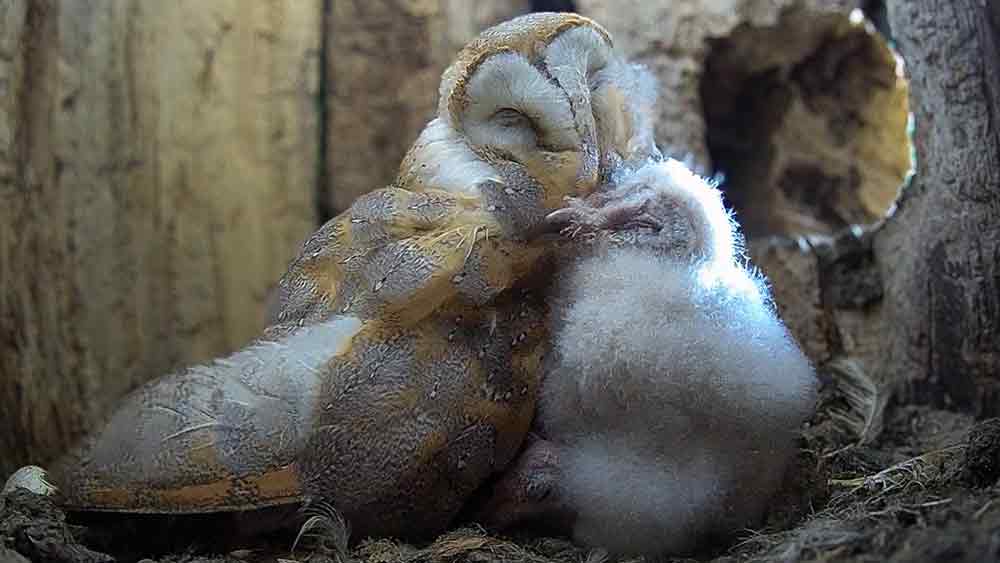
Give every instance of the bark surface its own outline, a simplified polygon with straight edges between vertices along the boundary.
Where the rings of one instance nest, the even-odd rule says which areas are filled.
[[[896,212],[874,236],[873,255],[885,284],[881,334],[887,345],[876,366],[883,378],[902,383],[904,398],[953,406],[985,416],[1000,415],[1000,216],[1000,2],[964,0],[946,3],[921,0],[889,2],[889,20],[907,67],[912,86],[911,104],[915,123],[916,171],[898,202]]]

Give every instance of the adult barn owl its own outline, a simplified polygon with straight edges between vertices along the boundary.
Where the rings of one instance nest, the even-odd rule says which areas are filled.
[[[228,357],[160,378],[133,392],[102,427],[56,465],[50,476],[60,504],[70,510],[163,513],[243,512],[268,507],[327,502],[345,515],[357,537],[376,535],[423,537],[444,531],[469,495],[489,477],[505,468],[518,451],[534,414],[542,356],[548,341],[539,273],[557,247],[546,234],[559,225],[548,218],[570,196],[583,197],[655,154],[648,115],[654,89],[648,74],[616,57],[608,34],[593,21],[571,14],[534,14],[497,25],[466,46],[442,78],[439,116],[429,123],[404,159],[395,183],[360,198],[311,237],[280,283],[274,323],[259,340]]]
[[[333,312],[371,316],[389,313],[414,323],[452,299],[484,304],[526,274],[552,245],[536,242],[534,236],[549,230],[548,214],[564,206],[566,196],[584,197],[622,172],[660,155],[653,141],[651,113],[656,88],[650,73],[615,56],[609,34],[593,21],[577,15],[540,13],[520,17],[489,29],[463,49],[442,77],[438,116],[428,124],[404,158],[394,185],[361,197],[349,210],[327,223],[310,240],[279,285],[276,325],[313,322]]]

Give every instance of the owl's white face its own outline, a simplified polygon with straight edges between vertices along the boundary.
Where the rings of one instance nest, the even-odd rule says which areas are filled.
[[[491,28],[463,50],[442,78],[439,116],[427,126],[400,167],[400,183],[413,188],[431,187],[458,192],[477,192],[485,182],[494,182],[516,190],[531,184],[540,188],[542,207],[552,210],[562,205],[564,196],[585,196],[629,163],[643,163],[660,155],[653,140],[650,114],[655,98],[655,82],[649,73],[615,55],[609,35],[593,21],[570,14],[531,14]]]

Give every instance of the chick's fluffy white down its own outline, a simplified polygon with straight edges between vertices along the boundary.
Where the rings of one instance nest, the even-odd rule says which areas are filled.
[[[704,266],[679,263],[643,251],[620,249],[606,255],[580,260],[561,282],[554,360],[546,375],[539,417],[548,435],[560,437],[563,453],[564,495],[577,512],[574,535],[578,541],[624,553],[684,552],[712,534],[726,534],[754,524],[780,481],[793,448],[795,432],[810,413],[815,399],[815,377],[810,365],[773,312],[759,282],[743,269],[735,266],[723,276],[705,275]]]

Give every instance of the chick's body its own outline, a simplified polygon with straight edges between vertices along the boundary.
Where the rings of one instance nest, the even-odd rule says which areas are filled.
[[[581,260],[568,276],[570,298],[555,313],[560,320],[554,332],[554,367],[546,373],[539,414],[544,433],[558,444],[562,473],[561,487],[567,504],[578,508],[572,535],[580,541],[626,553],[685,552],[710,534],[726,535],[757,523],[768,499],[782,478],[785,463],[793,450],[794,433],[809,411],[811,389],[810,368],[779,322],[762,309],[760,301],[724,284],[706,287],[697,272],[640,251],[620,250],[603,257]]]
[[[485,520],[508,525],[526,516],[561,521],[578,542],[624,554],[679,554],[702,547],[708,538],[723,538],[758,522],[794,450],[794,435],[813,407],[816,382],[813,370],[773,311],[761,281],[736,261],[731,222],[717,191],[675,162],[647,166],[617,189],[577,205],[570,230],[583,232],[568,243],[560,274],[553,288],[549,324],[552,340],[539,400],[536,439],[497,486]]]

